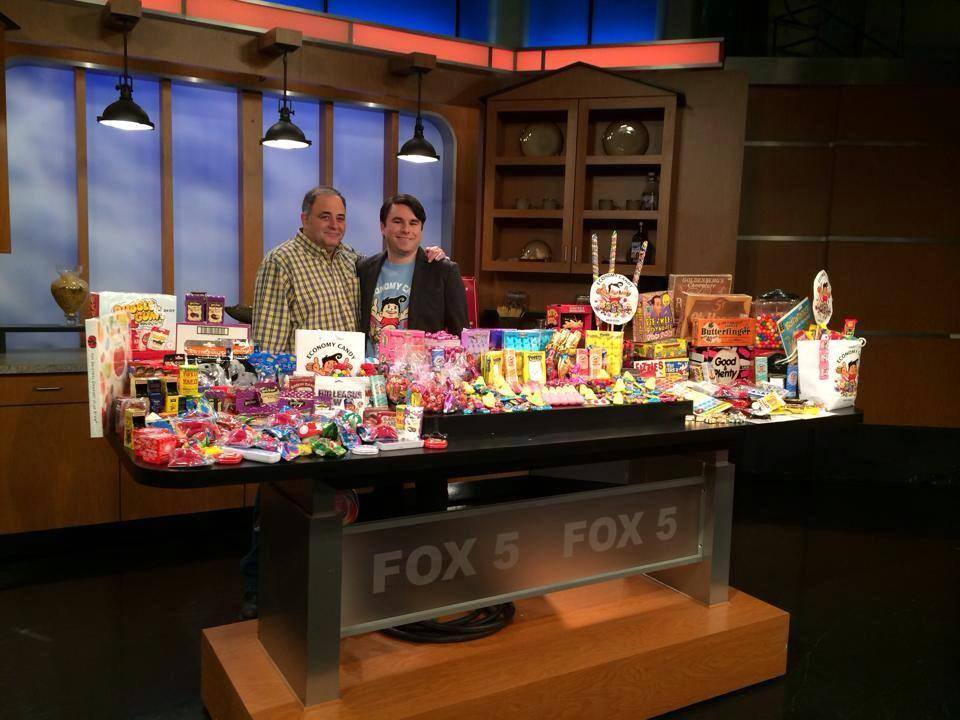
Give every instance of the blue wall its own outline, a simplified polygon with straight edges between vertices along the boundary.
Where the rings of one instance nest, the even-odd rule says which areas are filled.
[[[57,266],[75,266],[77,257],[74,70],[19,65],[6,71],[12,252],[0,255],[0,321],[15,323],[59,323],[63,317],[48,290]],[[175,292],[179,296],[195,288],[226,296],[228,304],[237,303],[239,287],[238,216],[237,91],[176,82],[171,88]],[[159,131],[125,132],[97,124],[96,118],[117,96],[115,75],[87,71],[87,126],[89,243],[91,290],[161,292],[161,176]],[[334,105],[334,183],[348,198],[347,242],[363,253],[380,253],[379,209],[383,200],[383,111]],[[307,150],[283,151],[263,147],[264,187],[264,248],[268,250],[296,233],[303,194],[319,181],[319,103],[296,99],[294,119],[314,144]],[[427,210],[426,243],[449,246],[453,151],[435,123],[425,119],[425,133],[442,157],[435,165],[399,164],[399,189],[419,196]],[[9,348],[77,347],[76,335],[10,335]],[[159,127],[159,82],[134,78],[134,98]],[[265,128],[277,119],[277,97],[264,97],[263,116]],[[413,133],[413,117],[400,115],[401,143]]]
[[[175,293],[180,297],[194,289],[225,296],[228,305],[239,302],[238,268],[239,264],[238,236],[239,220],[238,206],[237,96],[235,91],[198,86],[173,84],[172,89],[173,181],[174,195],[174,271]]]
[[[319,183],[319,105],[315,102],[295,100],[293,104],[294,115],[292,119],[312,142],[308,148],[299,150],[285,150],[263,147],[264,239],[264,253],[295,235],[300,224],[300,209],[304,193]],[[263,126],[265,131],[278,120],[278,96],[263,96]]]
[[[158,131],[127,132],[99,124],[96,120],[106,106],[117,99],[117,75],[87,72],[87,124],[90,272],[90,290],[162,292],[161,251],[160,168],[160,140]],[[159,121],[159,85],[157,81],[135,78],[133,97],[156,125]]]
[[[485,42],[495,41],[495,21],[499,7],[497,0],[461,0],[459,34],[456,25],[456,0],[410,0],[400,3],[395,0],[329,0],[327,12],[344,17],[412,30],[459,37]],[[589,0],[527,0],[525,45],[529,47],[571,45],[584,45],[588,44]],[[595,0],[591,43],[595,44],[636,42],[656,39],[658,0]],[[324,0],[283,0],[282,4],[323,12]]]
[[[360,109],[352,107],[336,105],[334,109],[334,184],[347,200],[347,224],[345,241],[355,249],[366,255],[378,253],[382,251],[382,237],[379,227],[379,211],[384,199],[383,192],[383,139],[384,117],[381,111]]]
[[[64,315],[51,297],[50,284],[57,276],[56,265],[75,266],[77,259],[76,228],[76,193],[74,139],[73,70],[21,66],[11,68],[6,72],[9,192],[11,209],[12,254],[0,254],[0,322],[61,324]],[[78,347],[77,336],[68,334],[22,334],[8,336],[8,349]]]

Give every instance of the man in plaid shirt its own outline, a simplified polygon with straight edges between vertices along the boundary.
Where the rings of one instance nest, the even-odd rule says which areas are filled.
[[[356,267],[360,254],[342,241],[346,224],[346,203],[341,193],[331,186],[318,186],[307,192],[303,199],[301,218],[302,226],[295,236],[267,253],[258,270],[255,286],[252,333],[254,341],[263,351],[277,353],[294,352],[295,329],[316,329],[336,331],[358,331],[359,289]],[[440,247],[430,247],[425,250],[430,261],[444,259],[445,255]]]
[[[346,224],[346,201],[339,191],[329,186],[318,186],[307,192],[302,203],[301,226],[296,235],[266,254],[258,270],[255,286],[252,331],[253,340],[261,350],[274,353],[294,352],[295,329],[316,329],[336,331],[358,331],[360,289],[356,265],[361,256],[356,250],[342,242]],[[241,570],[244,580],[244,591],[240,612],[241,619],[253,619],[258,615],[259,546],[259,519],[255,518],[250,552],[243,558]],[[425,249],[430,262],[446,258],[442,249],[434,246]],[[259,491],[255,511],[259,515]]]

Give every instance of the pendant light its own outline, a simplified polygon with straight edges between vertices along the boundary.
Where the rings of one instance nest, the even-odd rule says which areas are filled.
[[[294,113],[291,102],[287,96],[287,60],[288,52],[284,50],[282,54],[283,66],[283,94],[278,106],[279,120],[269,128],[261,140],[261,144],[265,146],[280,149],[298,149],[305,148],[311,145],[311,141],[306,138],[302,130],[292,122],[291,117]]]
[[[116,87],[120,94],[119,99],[106,107],[102,115],[97,117],[98,123],[126,131],[137,131],[154,130],[155,126],[147,114],[132,98],[133,84],[128,72],[128,51],[127,47],[128,33],[131,25],[125,22],[122,27],[123,33],[123,72]]]
[[[418,164],[439,162],[439,157],[434,147],[424,136],[424,131],[421,113],[421,97],[422,79],[425,69],[418,67],[414,69],[418,77],[417,115],[413,137],[404,143],[397,155],[398,159]]]

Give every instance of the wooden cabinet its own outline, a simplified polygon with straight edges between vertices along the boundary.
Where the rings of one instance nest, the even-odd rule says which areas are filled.
[[[489,100],[487,104],[485,160],[482,269],[506,272],[591,274],[591,235],[597,233],[601,266],[608,267],[612,231],[618,231],[617,270],[630,277],[633,271],[629,243],[642,224],[650,243],[644,271],[645,275],[665,275],[668,271],[669,235],[677,109],[677,95],[666,94],[640,97]],[[612,125],[626,120],[646,131],[650,140],[643,154],[620,155],[606,154],[602,136]],[[548,153],[558,130],[563,140],[556,153],[538,157],[525,155],[521,139],[536,135]],[[651,174],[658,182],[658,202],[654,209],[644,208],[641,199]]]
[[[189,489],[173,489],[149,487],[136,482],[125,469],[120,468],[120,520],[130,520],[242,507],[244,503],[244,486],[241,484],[216,487]]]
[[[240,507],[244,505],[243,485],[179,490],[158,489],[139,485],[120,467],[119,459],[106,440],[90,438],[85,375],[81,374],[0,375],[0,534],[7,534]]]
[[[1,389],[4,402],[0,409],[0,533],[13,533],[116,521],[119,517],[119,464],[116,455],[103,439],[91,440],[88,433],[88,405],[73,396],[79,375],[31,375],[3,377]],[[12,399],[26,399],[33,404],[12,405]],[[35,388],[61,388],[61,390],[35,390]]]

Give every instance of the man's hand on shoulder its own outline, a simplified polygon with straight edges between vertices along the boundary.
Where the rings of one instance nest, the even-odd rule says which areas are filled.
[[[437,246],[429,246],[424,249],[428,262],[440,261],[448,258],[442,247]]]

